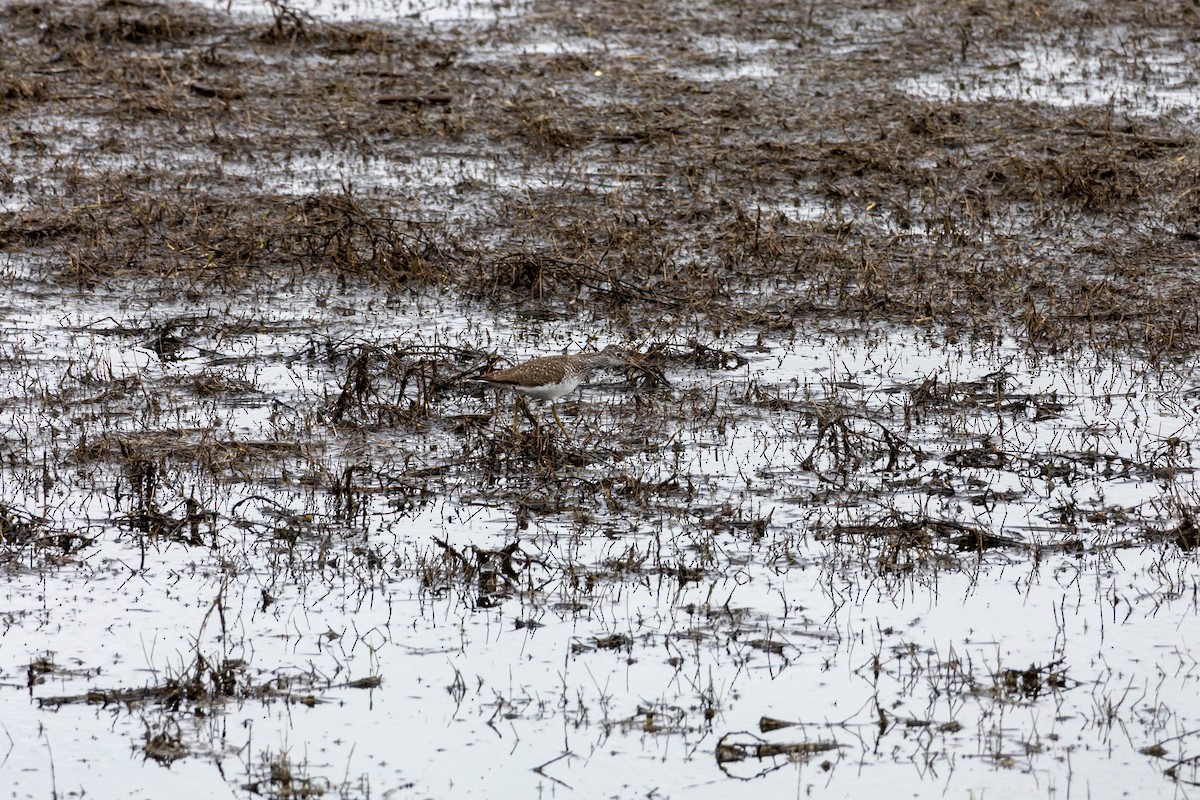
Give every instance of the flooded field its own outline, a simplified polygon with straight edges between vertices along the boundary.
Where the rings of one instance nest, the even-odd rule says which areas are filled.
[[[2,2],[0,25],[0,783],[11,797],[864,797],[1192,797],[1200,780],[1200,667],[1189,643],[1198,615],[1196,439],[1200,406],[1200,150],[1195,139],[1198,8],[1184,4],[575,3],[233,2]],[[595,350],[614,343],[636,355],[557,403],[522,402],[475,379],[534,356]]]

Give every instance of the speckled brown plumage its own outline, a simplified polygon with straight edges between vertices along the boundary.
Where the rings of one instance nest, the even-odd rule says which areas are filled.
[[[561,355],[536,358],[513,367],[483,374],[479,379],[495,386],[509,388],[521,394],[547,400],[554,401],[574,391],[597,367],[622,365],[627,362],[627,356],[618,348],[610,346],[599,352],[568,356]]]

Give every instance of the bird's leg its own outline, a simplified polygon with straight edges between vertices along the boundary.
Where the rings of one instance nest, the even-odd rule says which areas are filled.
[[[525,415],[530,424],[531,428],[540,432],[541,425],[538,417],[531,410],[530,402],[524,396],[518,396],[519,405],[514,410],[514,435],[516,432],[517,425],[516,421],[518,410]]]
[[[552,411],[557,424],[564,435],[570,440],[570,435],[561,421],[557,413],[556,404],[553,400],[551,403]]]
[[[512,431],[514,437],[517,433],[518,427],[518,414],[522,400],[520,395],[514,395],[514,409]]]

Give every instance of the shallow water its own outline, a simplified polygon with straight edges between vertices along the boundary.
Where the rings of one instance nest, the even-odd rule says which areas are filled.
[[[274,4],[267,0],[203,0],[204,5],[218,10],[258,17],[270,17],[276,7],[283,6],[289,11],[329,21],[393,22],[405,18],[438,23],[478,20],[485,21],[518,14],[525,4],[512,0],[433,0],[427,3],[420,0],[288,0],[284,3]]]
[[[394,288],[314,269],[287,282],[251,281],[237,292],[118,277],[74,285],[42,257],[0,251],[0,533],[6,570],[0,612],[0,781],[14,797],[325,794],[342,797],[816,795],[1187,796],[1200,704],[1188,635],[1196,618],[1196,447],[1200,386],[1193,359],[1148,361],[1081,341],[1041,348],[931,325],[799,319],[788,335],[753,328],[713,332],[701,313],[670,312],[645,322],[638,339],[578,298],[552,310],[484,303],[427,285]],[[598,153],[528,161],[449,141],[420,155],[348,152],[225,155],[218,140],[185,152],[134,127],[129,148],[108,146],[104,124],[50,113],[15,120],[0,158],[30,171],[2,190],[0,211],[68,198],[74,172],[179,171],[227,190],[303,199],[339,188],[389,200],[417,221],[474,211],[456,188],[482,183],[502,199],[564,186],[605,195],[663,179],[651,166]],[[1067,105],[1121,104],[1133,114],[1189,114],[1188,41],[1159,58],[1147,39],[1143,71],[1117,66],[1119,31],[1092,56],[1051,41],[974,53],[960,73],[917,75],[896,85],[930,102],[1007,98]],[[526,456],[507,398],[462,380],[426,386],[402,371],[422,356],[467,378],[489,362],[601,347],[611,341],[654,353],[669,385],[640,391],[620,374],[602,375],[559,409],[571,437],[559,436],[543,406],[531,416],[552,435],[551,464]],[[699,83],[788,81],[789,40],[713,31],[679,45],[690,57],[672,74]],[[516,58],[592,55],[674,71],[618,37],[517,27],[457,55],[474,69]],[[525,14],[522,4],[355,2],[291,5],[334,20],[488,21]],[[779,211],[795,222],[899,227],[856,197],[817,201],[795,186],[745,206]],[[172,702],[140,691],[223,665],[235,686]],[[871,52],[874,37],[902,29],[905,17],[879,11],[836,33],[844,54]],[[356,356],[370,351],[372,386],[342,418],[334,413]],[[142,746],[163,733],[180,744],[179,757],[153,760]],[[1024,233],[1026,218],[999,219],[980,237]],[[236,1],[208,5],[269,19],[267,4]],[[26,160],[13,143],[27,133],[46,145]],[[690,339],[729,357],[707,363]],[[470,577],[449,547],[482,566]],[[793,724],[766,731],[763,717]]]
[[[397,485],[362,495],[352,520],[335,513],[330,495],[307,484],[306,472],[369,466],[383,476],[403,453],[411,467],[440,463],[455,437],[313,426],[311,413],[339,387],[339,370],[298,357],[315,341],[340,339],[483,344],[515,356],[555,350],[572,337],[566,323],[516,324],[443,300],[403,306],[363,288],[333,303],[326,287],[312,286],[286,307],[263,294],[230,303],[170,361],[107,329],[143,326],[183,309],[124,309],[106,297],[60,297],[72,311],[9,316],[3,343],[7,383],[81,393],[89,382],[142,384],[99,415],[87,404],[33,403],[27,388],[5,399],[11,451],[28,465],[3,470],[3,502],[95,539],[70,562],[18,570],[5,585],[3,720],[14,744],[4,770],[16,797],[82,788],[101,796],[137,785],[147,798],[186,783],[210,791],[254,779],[278,753],[345,795],[465,796],[483,791],[523,794],[587,787],[588,793],[726,796],[749,777],[760,791],[851,796],[870,786],[1057,796],[1065,791],[1101,794],[1114,780],[1133,791],[1158,792],[1162,772],[1137,750],[1195,728],[1200,710],[1184,633],[1196,614],[1194,558],[1167,542],[1119,541],[1153,527],[1172,493],[1194,493],[1190,472],[1173,479],[1081,468],[1058,479],[1039,474],[1037,453],[1096,453],[1194,470],[1191,452],[1165,452],[1164,440],[1195,441],[1195,377],[1079,351],[1068,358],[1026,357],[1011,343],[948,343],[932,329],[809,330],[786,340],[758,343],[747,334],[712,343],[748,355],[748,366],[722,373],[682,366],[669,372],[675,399],[697,387],[730,417],[723,430],[652,407],[681,449],[660,448],[589,466],[597,476],[686,477],[698,488],[696,499],[665,519],[614,506],[590,521],[565,513],[536,514],[522,530],[510,505],[493,505],[450,480],[442,496],[411,504]],[[151,434],[150,427],[190,441],[306,441],[276,476],[251,462],[219,482],[182,462],[166,471],[159,503],[174,509],[190,496],[216,516],[201,526],[205,548],[159,539],[145,553],[120,519],[131,500],[113,495],[121,470],[72,460],[57,443]],[[828,486],[798,464],[817,442],[797,410],[746,406],[752,386],[794,403],[838,401],[868,419],[898,421],[903,392],[933,375],[963,385],[1003,369],[1009,395],[1033,399],[930,414],[905,434],[925,460],[856,471],[857,501],[829,504]],[[189,669],[198,650],[211,660],[245,658],[254,681],[285,675],[314,690],[315,707],[274,698],[170,716],[198,755],[164,768],[140,754],[145,731],[164,724],[155,705],[38,707],[37,699],[151,684]],[[462,583],[421,584],[420,563],[438,554],[433,535],[457,547],[499,548],[514,541],[534,561],[518,589],[490,596]],[[887,562],[887,536],[836,531],[896,514],[949,520],[1014,538],[1019,546],[979,552],[933,540],[909,569]],[[838,748],[794,764],[785,757],[719,764],[713,749],[728,742],[835,742]],[[946,471],[946,455],[984,437],[1035,464]],[[999,675],[1061,661],[1062,685],[1032,697],[1004,691]],[[631,398],[601,385],[585,392],[574,425],[609,425]],[[197,400],[181,378],[214,372],[254,387],[237,395]],[[451,393],[440,398],[442,414],[489,410],[487,397]],[[28,693],[23,664],[44,653],[58,667]],[[40,479],[42,452],[61,460],[48,495]],[[1100,521],[1065,525],[1058,519],[1068,503]],[[764,715],[800,725],[759,733]],[[699,567],[698,580],[679,582],[675,565]],[[234,336],[222,325],[251,318],[252,330]],[[928,490],[937,475],[950,478],[954,493]],[[348,688],[346,681],[382,677],[378,688]],[[1050,396],[1061,410],[1040,416],[1035,409]],[[995,497],[969,504],[986,487]]]
[[[1011,99],[1062,106],[1108,106],[1118,112],[1136,115],[1193,117],[1199,99],[1192,71],[1195,42],[1183,42],[1171,31],[1134,33],[1117,27],[1086,41],[1033,41],[1017,49],[987,46],[982,64],[975,62],[956,73],[921,75],[901,81],[900,88],[919,96],[943,101],[952,100],[979,102],[994,99]]]

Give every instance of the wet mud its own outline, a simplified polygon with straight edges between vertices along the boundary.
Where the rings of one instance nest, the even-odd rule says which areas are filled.
[[[1188,793],[1197,780],[1195,665],[1185,633],[1195,621],[1200,227],[1196,7],[1180,3],[539,3],[414,9],[363,4],[361,20],[273,0],[244,13],[218,2],[0,2],[0,421],[1,708],[12,747],[0,769],[22,797],[66,790],[157,797],[185,786],[271,797],[525,795],[590,787],[607,796],[723,796],[746,790],[848,796],[874,789],[1040,795],[1122,785],[1144,794]],[[615,342],[638,355],[556,404],[522,403],[473,379],[533,356],[598,349]]]

